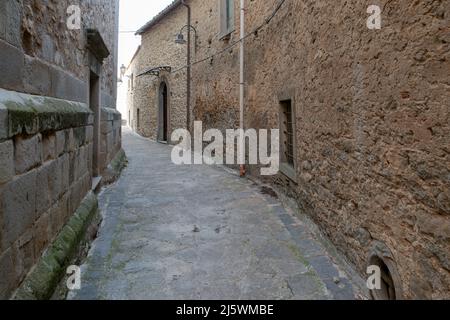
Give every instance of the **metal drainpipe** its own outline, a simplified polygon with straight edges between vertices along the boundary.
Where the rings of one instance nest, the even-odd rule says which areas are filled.
[[[244,74],[244,48],[245,26],[245,0],[241,0],[240,3],[240,128],[243,132],[244,128],[244,99],[245,87],[244,83],[245,79]],[[240,145],[241,149],[240,151],[245,161],[245,139],[243,133],[240,137],[241,141]],[[246,175],[246,171],[245,164],[240,164],[240,176],[243,177]]]
[[[186,2],[186,0],[182,0],[181,2],[187,9],[188,15],[187,20],[188,18],[187,24],[188,28],[187,39],[187,104],[186,109],[187,107],[186,122],[186,129],[190,131],[190,121],[191,123],[190,114],[191,110],[190,106],[191,98],[191,8]]]

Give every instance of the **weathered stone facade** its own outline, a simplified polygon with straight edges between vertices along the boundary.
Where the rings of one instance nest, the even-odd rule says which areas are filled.
[[[0,87],[11,90],[33,94],[49,96],[80,102],[86,102],[87,93],[86,86],[89,80],[88,57],[86,49],[87,43],[85,28],[93,28],[98,29],[110,51],[111,55],[104,61],[101,80],[102,84],[102,105],[106,107],[115,107],[117,56],[117,44],[118,30],[112,29],[113,25],[118,25],[118,1],[114,0],[88,1],[65,1],[14,0],[0,2],[0,33],[2,58],[0,67],[5,71],[6,76],[0,80]],[[70,5],[78,5],[80,9],[82,25],[80,30],[69,30],[66,24],[70,17],[67,11]]]
[[[247,1],[246,22],[248,31],[265,25],[246,39],[245,89],[245,128],[279,128],[280,101],[290,99],[293,105],[295,128],[294,179],[281,174],[264,179],[297,200],[301,208],[315,220],[322,230],[357,268],[363,276],[369,264],[378,263],[387,266],[394,283],[397,298],[450,298],[450,114],[449,110],[450,52],[450,1],[299,1],[287,0],[266,26],[264,20],[272,15],[279,1]],[[202,120],[205,128],[229,129],[237,127],[239,119],[239,45],[228,47],[239,39],[239,18],[235,18],[235,31],[221,40],[219,29],[219,1],[191,0],[192,20],[198,35],[197,52],[192,61],[206,60],[192,66],[194,120]],[[167,65],[172,67],[172,73],[164,75],[170,86],[170,117],[184,117],[185,101],[184,69],[177,71],[185,62],[186,46],[175,47],[174,38],[186,21],[186,10],[178,1],[167,14],[143,33],[142,47],[132,68],[134,74],[152,66]],[[153,137],[157,127],[156,86],[161,79],[152,76],[149,80],[137,80],[131,113],[141,107],[140,133]],[[366,27],[368,5],[379,5],[382,9],[382,29],[370,30]],[[259,167],[249,167],[249,173],[258,177]],[[235,17],[239,17],[239,3],[235,0]]]
[[[174,74],[162,71],[159,77],[148,75],[139,75],[148,69],[166,66],[170,66],[173,70],[186,65],[186,46],[175,44],[176,35],[186,23],[185,9],[181,7],[175,7],[163,20],[148,31],[142,34],[142,41],[141,46],[128,68],[127,73],[131,82],[128,89],[128,110],[131,117],[131,127],[136,131],[144,136],[157,140],[158,133],[159,91],[162,82],[167,85],[169,94],[168,109],[168,132],[186,127],[186,72],[185,68]],[[192,55],[195,59],[195,50]],[[138,119],[138,109],[139,111],[139,122]]]
[[[79,207],[92,187],[92,177],[102,173],[121,148],[121,117],[115,108],[116,101],[118,18],[119,2],[115,0],[93,1],[76,1],[0,0],[0,7],[0,143],[0,299],[9,298],[41,256]],[[80,5],[81,29],[69,30],[66,23],[72,13],[67,11],[70,5]],[[92,33],[89,39],[87,29]]]

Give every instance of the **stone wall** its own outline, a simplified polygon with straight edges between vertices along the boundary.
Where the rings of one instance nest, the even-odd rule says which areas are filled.
[[[143,107],[143,105],[140,101],[137,96],[135,102],[135,96],[136,90],[142,91],[142,82],[137,83],[135,82],[132,86],[132,81],[135,81],[134,76],[135,74],[139,74],[140,72],[137,68],[137,62],[139,58],[140,47],[139,47],[128,67],[126,72],[127,86],[127,109],[128,125],[133,131],[138,132],[137,123],[138,125],[137,116],[137,109]],[[146,134],[141,130],[146,130],[150,130],[150,125],[145,125],[139,132],[140,134],[146,136],[150,136],[149,132]],[[144,127],[148,127],[147,129]],[[156,127],[156,121],[155,124]]]
[[[101,113],[101,136],[100,141],[101,141],[99,162],[100,160],[100,171],[103,172],[105,171],[107,167],[122,148],[121,140],[122,132],[122,125],[121,114],[117,110],[110,108],[102,108]]]
[[[246,95],[245,128],[278,128],[280,97],[292,98],[296,118],[295,180],[281,174],[265,180],[296,199],[301,208],[315,220],[324,232],[364,276],[371,256],[376,255],[388,265],[399,297],[410,298],[450,298],[450,164],[449,90],[450,71],[449,1],[331,1],[287,0],[269,23],[246,39]],[[235,0],[235,31],[227,38],[220,38],[218,1],[191,0],[193,22],[198,32],[198,49],[195,61],[205,60],[193,66],[193,111],[195,120],[202,120],[205,128],[227,129],[238,126],[239,60],[238,46],[228,47],[239,38],[239,3]],[[140,54],[151,57],[157,52],[158,64],[172,63],[165,56],[179,51],[170,50],[169,43],[178,30],[173,24],[178,18],[182,27],[185,14],[179,9],[150,29],[143,38],[143,44],[152,37]],[[247,31],[262,25],[274,10],[279,1],[247,1]],[[381,30],[369,30],[366,25],[368,6],[373,4],[383,7]],[[171,88],[171,95],[184,95],[182,85]],[[249,167],[249,173],[259,177],[259,167]],[[142,122],[143,128],[150,127],[152,123]],[[144,61],[144,65],[154,64],[152,59]],[[212,58],[207,58],[216,52],[222,52]],[[178,75],[172,72],[170,80]]]
[[[53,97],[73,101],[90,104],[90,81],[92,69],[98,74],[100,83],[98,104],[100,108],[105,108],[115,114],[117,90],[118,17],[119,13],[119,0],[83,1],[60,1],[52,0],[44,2],[37,0],[12,0],[0,2],[0,67],[3,75],[0,79],[0,88],[48,97]],[[97,29],[110,54],[104,61],[93,61],[93,54],[88,48],[87,29]],[[80,9],[81,23],[80,29],[70,30],[67,25],[71,12],[67,12],[69,6],[78,5]],[[102,159],[101,167],[107,167],[106,160],[112,156],[99,155]],[[99,145],[106,145],[112,141],[103,140]],[[104,134],[101,138],[111,138]],[[120,135],[115,135],[115,139],[120,139]],[[115,141],[116,146],[121,141]],[[106,154],[104,149],[101,153]]]
[[[141,135],[156,140],[158,131],[158,118],[159,90],[161,82],[165,81],[169,89],[169,132],[179,128],[186,128],[186,68],[182,69],[173,74],[163,73],[158,77],[149,75],[137,76],[141,73],[153,67],[168,66],[175,70],[186,65],[186,45],[175,44],[176,36],[182,27],[186,25],[186,9],[180,6],[168,15],[163,22],[158,24],[142,35],[141,49],[128,68],[128,75],[134,79],[133,90],[129,87],[128,107],[132,118],[131,127]],[[138,129],[137,112],[138,108],[140,117]],[[192,51],[193,59],[196,57],[194,45]]]
[[[389,262],[398,294],[408,298],[450,298],[450,192],[450,134],[448,101],[450,97],[448,89],[450,64],[449,20],[450,2],[373,1],[369,2],[353,1],[287,1],[270,24],[246,40],[246,128],[278,128],[279,97],[291,96],[296,114],[296,143],[295,157],[297,181],[292,181],[281,174],[268,180],[292,195],[344,254],[365,274],[369,256],[374,253],[381,255]],[[194,70],[196,119],[205,121],[206,127],[225,128],[238,122],[238,48],[234,47],[209,64],[199,64]],[[264,22],[276,6],[277,1],[247,1],[247,30],[251,30]],[[383,28],[378,31],[366,28],[366,9],[371,4],[378,4],[383,10]],[[217,33],[216,24],[199,24],[199,36],[206,40]],[[211,49],[200,50],[200,57],[219,50],[227,44],[213,40]],[[229,41],[236,40],[239,30],[237,18],[236,31]],[[251,168],[250,173],[258,176],[259,168]],[[201,9],[194,11],[204,15]]]
[[[0,137],[0,299],[8,298],[26,276],[28,272],[79,206],[81,201],[91,189],[93,130],[93,115],[85,104],[56,99],[14,93],[0,89],[0,115],[2,131]]]
[[[66,1],[52,0],[48,1],[34,0],[11,0],[9,1],[0,1],[0,69],[5,71],[3,76],[0,80],[0,87],[16,91],[48,96],[81,102],[86,102],[88,98],[89,71],[87,67],[89,63],[86,51],[86,28],[94,28],[99,30],[111,54],[104,62],[101,81],[102,85],[102,104],[106,107],[115,107],[116,92],[117,62],[118,16],[119,4],[117,0],[81,1],[83,0]],[[82,24],[80,30],[68,30],[67,23],[70,16],[66,11],[70,5],[80,5]]]
[[[0,298],[9,298],[60,231],[77,210],[81,202],[93,187],[92,176],[104,174],[113,158],[125,159],[121,147],[121,116],[116,109],[116,98],[119,0],[74,1],[0,0],[0,148]],[[66,13],[70,5],[79,5],[82,23],[79,30],[68,30],[67,21],[71,13]],[[104,43],[110,54],[107,58],[98,54]],[[98,33],[90,41],[87,36],[87,29],[96,29]],[[98,75],[98,84],[90,81],[96,79]]]

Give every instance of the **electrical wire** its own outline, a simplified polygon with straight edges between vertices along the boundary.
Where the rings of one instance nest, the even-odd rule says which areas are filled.
[[[205,58],[195,61],[190,64],[191,67],[214,58],[215,57],[224,53],[232,48],[252,35],[257,33],[272,21],[273,19],[282,7],[286,0],[280,0],[276,7],[271,15],[266,18],[262,24],[248,33],[241,39],[235,41],[228,46],[221,50]],[[189,67],[189,65],[186,65],[171,71],[171,73],[175,73],[180,71]]]

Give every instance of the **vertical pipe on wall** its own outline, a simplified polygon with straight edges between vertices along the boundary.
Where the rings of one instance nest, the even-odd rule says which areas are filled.
[[[244,125],[244,101],[245,87],[244,83],[245,79],[244,72],[244,53],[245,23],[245,0],[241,0],[240,3],[240,98],[239,96],[240,102],[240,128],[241,132],[240,141],[240,151],[241,159],[244,159],[244,163],[240,164],[240,173],[241,177],[245,176],[246,172],[245,165],[245,148]]]
[[[187,98],[186,113],[186,129],[190,131],[190,121],[191,123],[190,117],[191,107],[190,109],[191,91],[191,9],[189,5],[187,4],[185,0],[182,0],[182,4],[187,8],[187,16],[188,14],[187,21],[188,19],[187,24],[188,29],[187,36],[187,92],[186,96],[187,94],[186,100]]]

